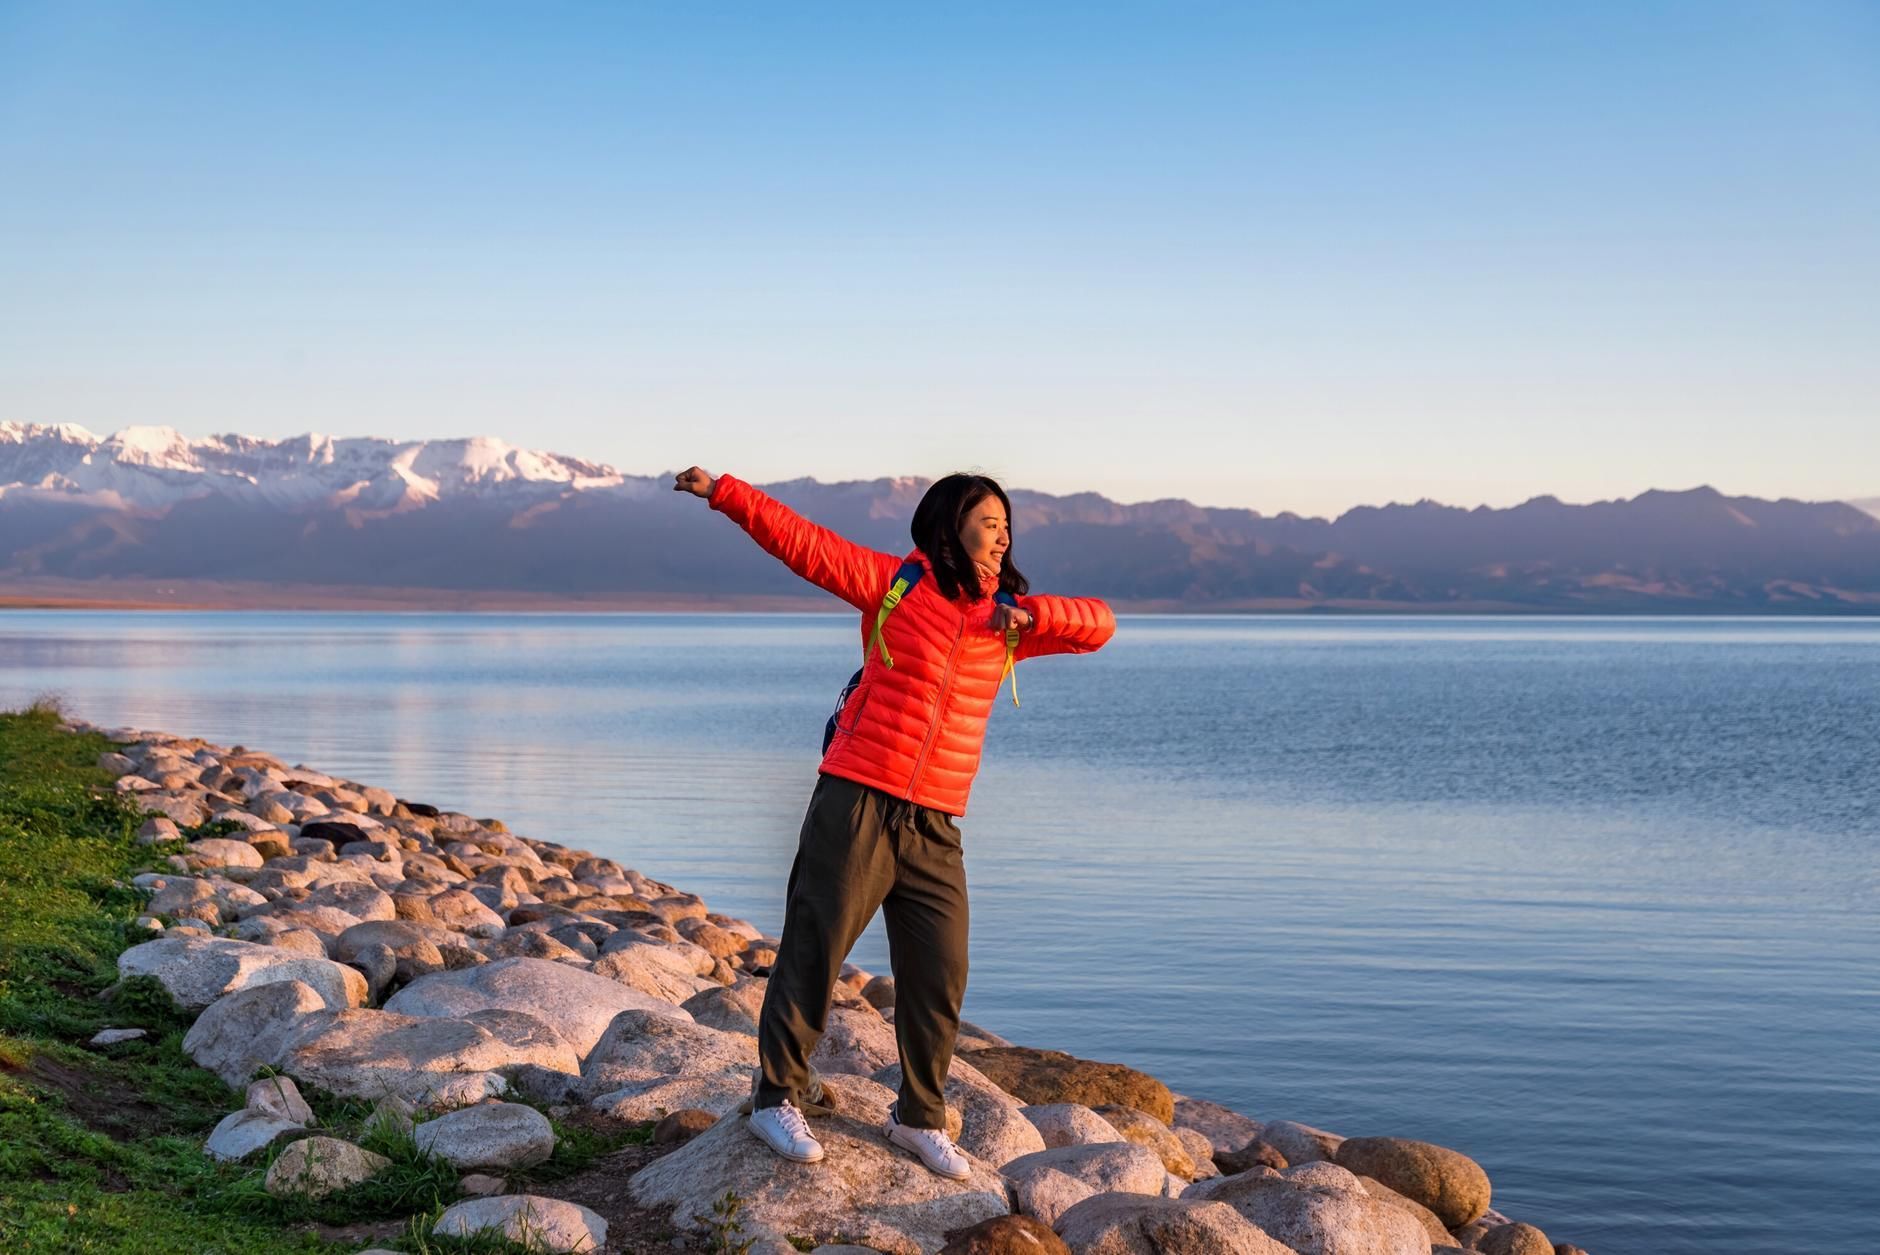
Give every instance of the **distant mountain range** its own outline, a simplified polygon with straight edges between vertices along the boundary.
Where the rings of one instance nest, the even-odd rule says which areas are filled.
[[[485,438],[412,441],[306,435],[275,441],[231,434],[191,440],[169,427],[129,427],[105,439],[77,426],[0,422],[0,598],[155,602],[159,604],[833,606],[700,502],[671,492],[672,471],[646,476]],[[1576,506],[1545,495],[1506,509],[1448,507],[1432,501],[1350,509],[1333,520],[1198,506],[1176,499],[1125,505],[1093,493],[1057,496],[1007,486],[1014,505],[1015,555],[1035,588],[1107,597],[1121,609],[1498,610],[1565,612],[1880,612],[1880,497],[1849,503],[1728,497],[1707,486]],[[929,480],[904,477],[828,484],[805,478],[760,486],[808,516],[863,544],[900,554],[910,546],[906,523]]]

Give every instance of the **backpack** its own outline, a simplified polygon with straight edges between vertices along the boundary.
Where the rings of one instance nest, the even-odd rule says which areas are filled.
[[[875,625],[863,648],[864,666],[870,649],[878,649],[884,664],[890,667],[894,665],[881,636],[888,617],[906,594],[923,576],[925,568],[919,561],[910,560],[902,564],[878,608]],[[826,755],[836,733],[839,717],[851,695],[859,685],[864,668],[858,668],[840,692],[833,711],[826,721],[822,741],[822,751]],[[1005,674],[1012,674],[1012,694],[1015,707],[1019,705],[1016,693],[1015,655],[1019,634],[1018,628],[1008,628],[1006,632],[1006,655],[1002,683]],[[1016,601],[1011,593],[1001,589],[994,593],[994,603],[1016,608]]]

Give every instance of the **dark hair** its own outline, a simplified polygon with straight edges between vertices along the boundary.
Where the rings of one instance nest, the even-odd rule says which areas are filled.
[[[915,544],[929,560],[940,592],[949,600],[955,600],[964,589],[974,601],[980,598],[977,568],[962,546],[961,529],[968,515],[988,496],[996,496],[1005,509],[1009,528],[1012,508],[1005,492],[994,479],[978,474],[954,473],[935,481],[924,494],[913,515],[910,531]],[[1009,544],[1001,559],[998,589],[1018,596],[1029,592],[1029,583],[1013,563],[1013,546]]]

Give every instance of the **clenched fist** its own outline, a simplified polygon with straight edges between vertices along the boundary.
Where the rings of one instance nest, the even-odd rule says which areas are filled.
[[[716,479],[699,466],[693,466],[675,476],[674,490],[689,492],[702,498],[708,498]]]
[[[990,626],[994,631],[1003,632],[1009,627],[1016,627],[1022,631],[1031,629],[1035,619],[1027,612],[1020,608],[1000,604],[994,607],[990,620]]]

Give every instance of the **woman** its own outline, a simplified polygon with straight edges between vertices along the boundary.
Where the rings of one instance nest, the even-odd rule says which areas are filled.
[[[793,571],[860,610],[865,657],[858,688],[843,703],[811,797],[787,885],[785,920],[758,1025],[760,1064],[748,1127],[780,1155],[804,1163],[824,1157],[800,1110],[811,1079],[808,1058],[825,1029],[841,964],[879,907],[885,914],[896,995],[894,1023],[903,1077],[885,1128],[891,1142],[913,1152],[933,1171],[961,1180],[970,1175],[967,1160],[945,1131],[944,1083],[953,1053],[967,973],[968,914],[960,830],[990,711],[1008,666],[1033,656],[1094,651],[1115,633],[1114,615],[1099,599],[1033,595],[1012,560],[1008,499],[997,483],[983,476],[952,474],[932,484],[913,514],[913,548],[905,557],[870,550],[804,518],[744,481],[693,467],[678,475],[674,487],[705,498]],[[907,562],[919,576],[884,607],[892,587],[901,591]]]

